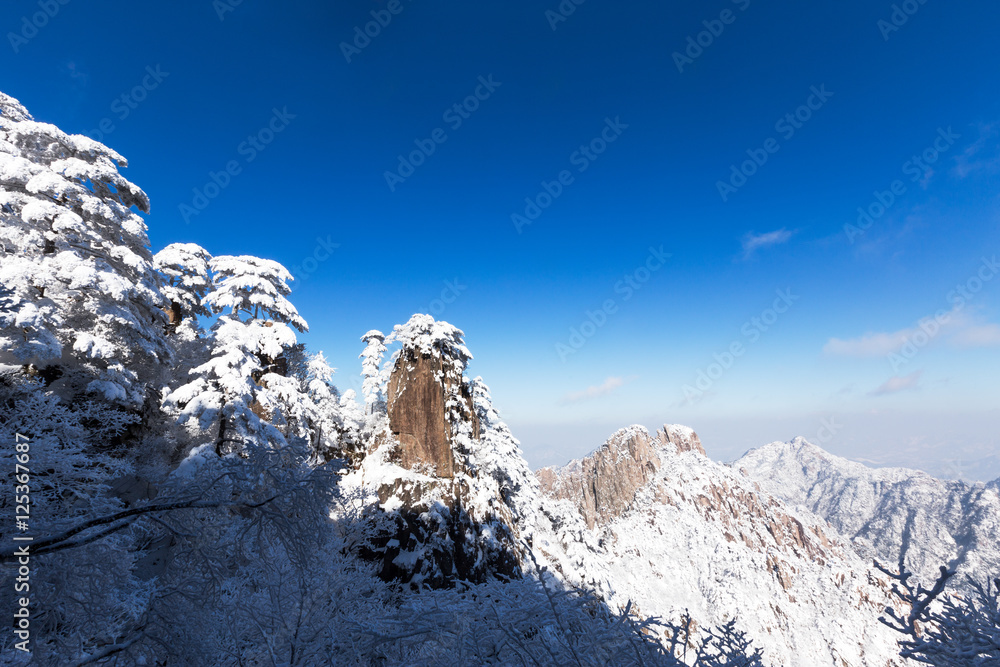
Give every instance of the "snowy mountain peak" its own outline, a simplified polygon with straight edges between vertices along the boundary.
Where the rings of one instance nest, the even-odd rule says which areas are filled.
[[[697,435],[689,428],[677,425],[666,425],[653,437],[644,426],[633,425],[618,430],[600,447],[582,460],[574,460],[562,467],[547,467],[536,472],[543,492],[551,497],[574,501],[590,529],[624,513],[631,504],[638,489],[642,487],[661,466],[663,457],[676,453],[695,452],[704,455],[704,450]]]
[[[696,434],[690,428],[669,425],[652,435],[639,425],[620,430],[591,455],[560,468],[546,468],[537,472],[543,495],[534,546],[569,582],[595,588],[612,604],[622,607],[630,603],[644,614],[676,620],[686,609],[704,628],[734,620],[764,651],[766,663],[777,665],[900,665],[891,631],[877,622],[878,615],[893,602],[888,581],[835,535],[830,534],[825,523],[806,512],[798,512],[733,469],[708,459]],[[793,446],[807,448],[804,441]]]
[[[901,551],[905,551],[907,565],[924,582],[934,581],[939,567],[944,564],[970,574],[1000,571],[1000,486],[995,482],[989,484],[939,480],[923,472],[901,468],[870,468],[834,455],[799,438],[787,443],[777,442],[750,451],[732,464],[733,469],[804,514],[812,514],[827,522],[865,559],[877,558],[882,562],[896,564]],[[966,576],[955,577],[955,585],[961,589],[969,585]]]

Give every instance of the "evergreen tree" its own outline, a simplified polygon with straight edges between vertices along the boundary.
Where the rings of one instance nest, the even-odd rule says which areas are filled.
[[[247,256],[217,256],[210,261],[214,288],[202,301],[214,313],[222,313],[214,326],[210,360],[191,371],[195,379],[169,394],[167,404],[179,408],[182,423],[196,416],[201,431],[208,430],[217,422],[216,449],[221,455],[239,451],[251,440],[281,444],[287,435],[303,435],[297,427],[305,415],[300,388],[294,378],[287,377],[287,361],[283,354],[297,344],[293,328],[306,332],[307,325],[286,297],[291,291],[286,282],[293,276],[278,262]],[[285,427],[283,432],[274,425]]]
[[[893,592],[910,610],[903,616],[890,608],[886,608],[886,616],[879,619],[882,623],[903,635],[900,639],[901,656],[921,663],[944,667],[976,667],[1000,664],[1000,577],[984,583],[969,579],[973,594],[969,596],[958,596],[945,591],[955,572],[942,565],[937,580],[929,590],[913,580],[913,573],[905,570],[905,550],[900,556],[896,573],[876,562],[875,567],[894,580]]]
[[[67,134],[52,125],[36,122],[16,100],[0,93],[0,281],[10,291],[0,316],[0,363],[19,363],[30,373],[40,373],[50,381],[61,374],[60,391],[68,397],[88,391],[124,405],[137,406],[143,402],[151,381],[170,356],[162,326],[167,318],[158,308],[164,302],[158,273],[154,269],[144,221],[132,208],[148,214],[150,204],[145,193],[118,173],[128,162],[118,153],[87,137]]]
[[[381,368],[383,356],[386,351],[385,336],[379,330],[370,330],[360,338],[366,344],[366,348],[359,356],[362,360],[362,372],[363,380],[362,391],[368,413],[379,412],[384,412],[385,408],[384,380]]]
[[[212,285],[209,269],[211,255],[203,248],[193,243],[173,243],[154,255],[154,265],[165,281],[162,292],[166,300],[166,309],[169,319],[169,331],[174,332],[185,321],[189,322],[198,316],[209,316],[210,312],[202,302]]]

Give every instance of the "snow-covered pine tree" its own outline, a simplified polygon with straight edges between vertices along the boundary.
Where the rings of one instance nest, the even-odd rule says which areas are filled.
[[[302,401],[307,400],[296,379],[287,377],[287,362],[283,353],[297,344],[294,329],[307,331],[307,325],[286,297],[291,291],[286,282],[293,278],[282,265],[274,261],[250,256],[218,256],[209,261],[215,287],[202,301],[214,313],[222,313],[213,328],[211,360],[191,371],[197,378],[167,395],[166,404],[180,408],[180,421],[185,422],[194,416],[203,432],[217,423],[216,448],[221,455],[239,451],[250,441],[279,445],[288,436],[304,436],[303,427],[308,408]]]
[[[510,507],[519,527],[522,539],[528,539],[533,531],[532,518],[536,510],[539,491],[539,481],[523,457],[519,443],[494,407],[490,390],[481,377],[477,376],[471,383],[473,403],[480,425],[480,443],[470,454],[470,462],[483,473],[493,478],[499,485],[504,503]]]
[[[875,561],[875,567],[895,581],[892,592],[909,608],[908,613],[899,614],[891,608],[886,608],[886,615],[879,619],[883,624],[900,633],[900,655],[919,663],[945,667],[976,667],[1000,664],[1000,576],[981,583],[969,577],[971,595],[956,595],[946,589],[957,571],[941,565],[936,583],[928,589],[913,580],[913,573],[905,569],[905,548],[900,555],[897,573]]]
[[[366,409],[369,414],[376,412],[385,412],[385,398],[381,368],[382,360],[386,350],[384,333],[377,330],[370,330],[361,337],[362,341],[366,343],[366,347],[359,357],[362,361],[362,373],[363,379],[362,392],[364,397]]]
[[[69,135],[50,124],[36,122],[15,99],[0,93],[0,282],[11,292],[10,301],[0,313],[0,364],[19,364],[29,373],[39,373],[49,381],[59,377],[58,392],[67,397],[90,392],[131,408],[143,404],[150,383],[170,355],[164,336],[160,278],[154,268],[144,221],[133,210],[149,213],[147,194],[118,173],[128,162],[112,149],[82,135]]]
[[[354,399],[353,391],[347,392],[342,396],[331,382],[336,369],[332,369],[321,351],[307,359],[307,394],[313,408],[310,419],[312,427],[312,447],[320,459],[328,460],[334,458],[354,458],[362,448],[362,432],[364,417]]]
[[[209,310],[202,302],[212,285],[209,269],[209,263],[212,258],[208,251],[194,243],[173,243],[154,255],[154,266],[164,279],[165,284],[162,289],[166,302],[165,309],[169,318],[169,331],[174,333],[183,322],[191,323],[196,316],[209,316]]]

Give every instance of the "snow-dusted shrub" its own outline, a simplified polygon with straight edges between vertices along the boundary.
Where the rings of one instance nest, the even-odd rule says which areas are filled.
[[[904,564],[905,551],[900,558],[897,572],[893,572],[876,562],[875,566],[894,580],[893,593],[910,608],[904,616],[889,608],[879,621],[903,635],[900,641],[901,655],[921,663],[944,667],[985,667],[1000,664],[1000,577],[983,583],[970,578],[968,587],[973,591],[971,595],[949,593],[946,588],[956,572],[942,565],[937,581],[928,589],[913,580],[913,573],[907,571]]]
[[[31,535],[35,541],[27,543],[6,539],[0,549],[3,590],[14,591],[18,547],[28,544],[30,574],[20,595],[31,599],[32,648],[38,664],[56,664],[77,644],[112,643],[138,625],[152,588],[134,575],[136,536],[126,522],[95,526],[93,530],[71,532],[94,517],[112,515],[124,509],[125,505],[115,494],[112,483],[133,471],[129,461],[109,453],[108,440],[128,426],[135,418],[120,408],[87,400],[71,408],[37,382],[9,370],[0,376],[0,465],[12,474],[0,475],[0,507],[13,522],[15,501],[30,508],[26,529],[12,531],[16,535]],[[1,657],[25,657],[10,646],[14,636],[8,631],[3,638]],[[13,618],[14,595],[3,596],[2,611],[9,618]],[[21,443],[27,458],[16,460],[15,443]],[[26,478],[13,475],[17,462],[22,463]],[[63,539],[47,545],[44,537],[64,535]],[[28,492],[13,493],[25,481]]]

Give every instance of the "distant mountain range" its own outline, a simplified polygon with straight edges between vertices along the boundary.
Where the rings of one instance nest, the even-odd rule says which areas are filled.
[[[984,578],[1000,572],[1000,479],[988,483],[939,480],[923,472],[901,468],[873,468],[832,455],[801,438],[786,443],[776,442],[750,451],[730,466],[792,507],[825,520],[866,559],[875,558],[894,566],[903,550],[908,568],[927,582],[933,581],[941,564],[958,569],[959,575],[954,581],[955,587],[967,589],[968,579],[963,574]]]

